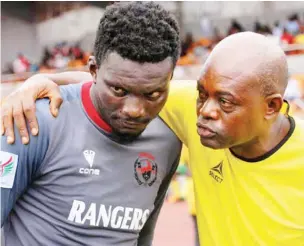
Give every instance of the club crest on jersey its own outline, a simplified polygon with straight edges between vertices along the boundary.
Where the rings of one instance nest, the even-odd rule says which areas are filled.
[[[139,185],[143,185],[142,184],[151,186],[156,181],[157,177],[157,164],[155,163],[155,159],[151,154],[147,153],[140,153],[134,164],[134,171],[135,177]]]

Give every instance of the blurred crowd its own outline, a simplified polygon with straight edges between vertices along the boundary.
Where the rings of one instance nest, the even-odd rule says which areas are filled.
[[[11,68],[11,72],[17,74],[27,72],[52,72],[50,71],[66,68],[73,68],[82,67],[86,65],[89,57],[91,53],[83,51],[77,43],[75,45],[71,45],[66,42],[63,42],[58,44],[51,48],[46,48],[44,49],[42,58],[40,63],[36,63],[32,62],[21,53],[18,54],[16,58],[13,62]]]
[[[80,48],[79,44],[71,45],[65,42],[63,42],[56,45],[52,48],[45,48],[42,59],[39,64],[32,62],[22,54],[18,54],[11,67],[10,72],[18,74],[18,73],[29,72],[37,72],[68,68],[82,67],[86,65],[89,55],[93,52],[89,51],[84,51]],[[203,60],[211,51],[216,44],[226,36],[239,32],[246,31],[243,24],[236,20],[232,20],[230,26],[227,31],[226,35],[222,35],[217,28],[214,28],[212,38],[208,38],[202,37],[196,40],[193,37],[192,33],[187,33],[182,43],[181,56],[177,65],[184,66],[197,64],[201,64]],[[304,23],[297,14],[293,14],[285,21],[281,22],[277,21],[271,26],[263,24],[258,21],[254,22],[253,31],[263,34],[284,46],[284,45],[299,44],[304,44]],[[297,51],[289,51],[285,53],[288,55],[302,53],[304,53],[304,49]]]
[[[232,20],[230,26],[227,31],[226,35],[221,35],[217,28],[214,28],[213,34],[213,38],[207,38],[203,37],[197,40],[194,39],[192,33],[187,33],[182,43],[182,47],[181,56],[180,60],[178,61],[178,65],[184,66],[189,65],[200,64],[202,60],[202,56],[204,57],[209,54],[214,46],[225,37],[235,33],[246,31],[243,24],[236,20]],[[254,22],[253,31],[264,35],[283,46],[294,44],[300,44],[304,45],[304,21],[301,21],[297,14],[293,14],[287,20],[282,22],[276,21],[272,27],[268,25],[263,24],[258,21]],[[287,51],[286,54],[289,55],[295,54],[304,53],[303,48],[302,50],[292,51]]]

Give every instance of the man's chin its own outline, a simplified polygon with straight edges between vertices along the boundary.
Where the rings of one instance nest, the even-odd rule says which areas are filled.
[[[127,141],[131,141],[137,138],[141,135],[144,130],[137,130],[131,129],[133,130],[127,129],[116,129],[118,130],[113,129],[114,134],[118,136],[121,139]]]
[[[215,139],[208,139],[201,137],[200,136],[200,141],[203,146],[214,149],[220,149],[224,148],[221,143],[220,143]]]

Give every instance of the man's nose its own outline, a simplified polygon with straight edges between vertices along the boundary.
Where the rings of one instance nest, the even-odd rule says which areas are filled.
[[[219,115],[216,103],[212,100],[208,99],[210,100],[206,100],[206,101],[199,110],[199,115],[203,117],[204,119],[208,119],[217,120],[219,117]]]
[[[140,98],[136,97],[130,97],[126,99],[125,100],[122,110],[122,113],[126,116],[130,118],[140,118],[144,116],[145,114],[144,104]]]

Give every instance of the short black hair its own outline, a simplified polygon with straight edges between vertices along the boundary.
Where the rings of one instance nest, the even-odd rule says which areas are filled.
[[[156,63],[162,61],[168,57],[172,57],[173,66],[175,66],[180,54],[180,46],[179,27],[177,22],[173,15],[158,4],[153,2],[119,2],[111,5],[106,8],[104,15],[100,21],[96,37],[94,48],[94,53],[98,68],[109,52],[115,51],[121,56],[126,59],[141,63],[147,62],[152,63]]]

